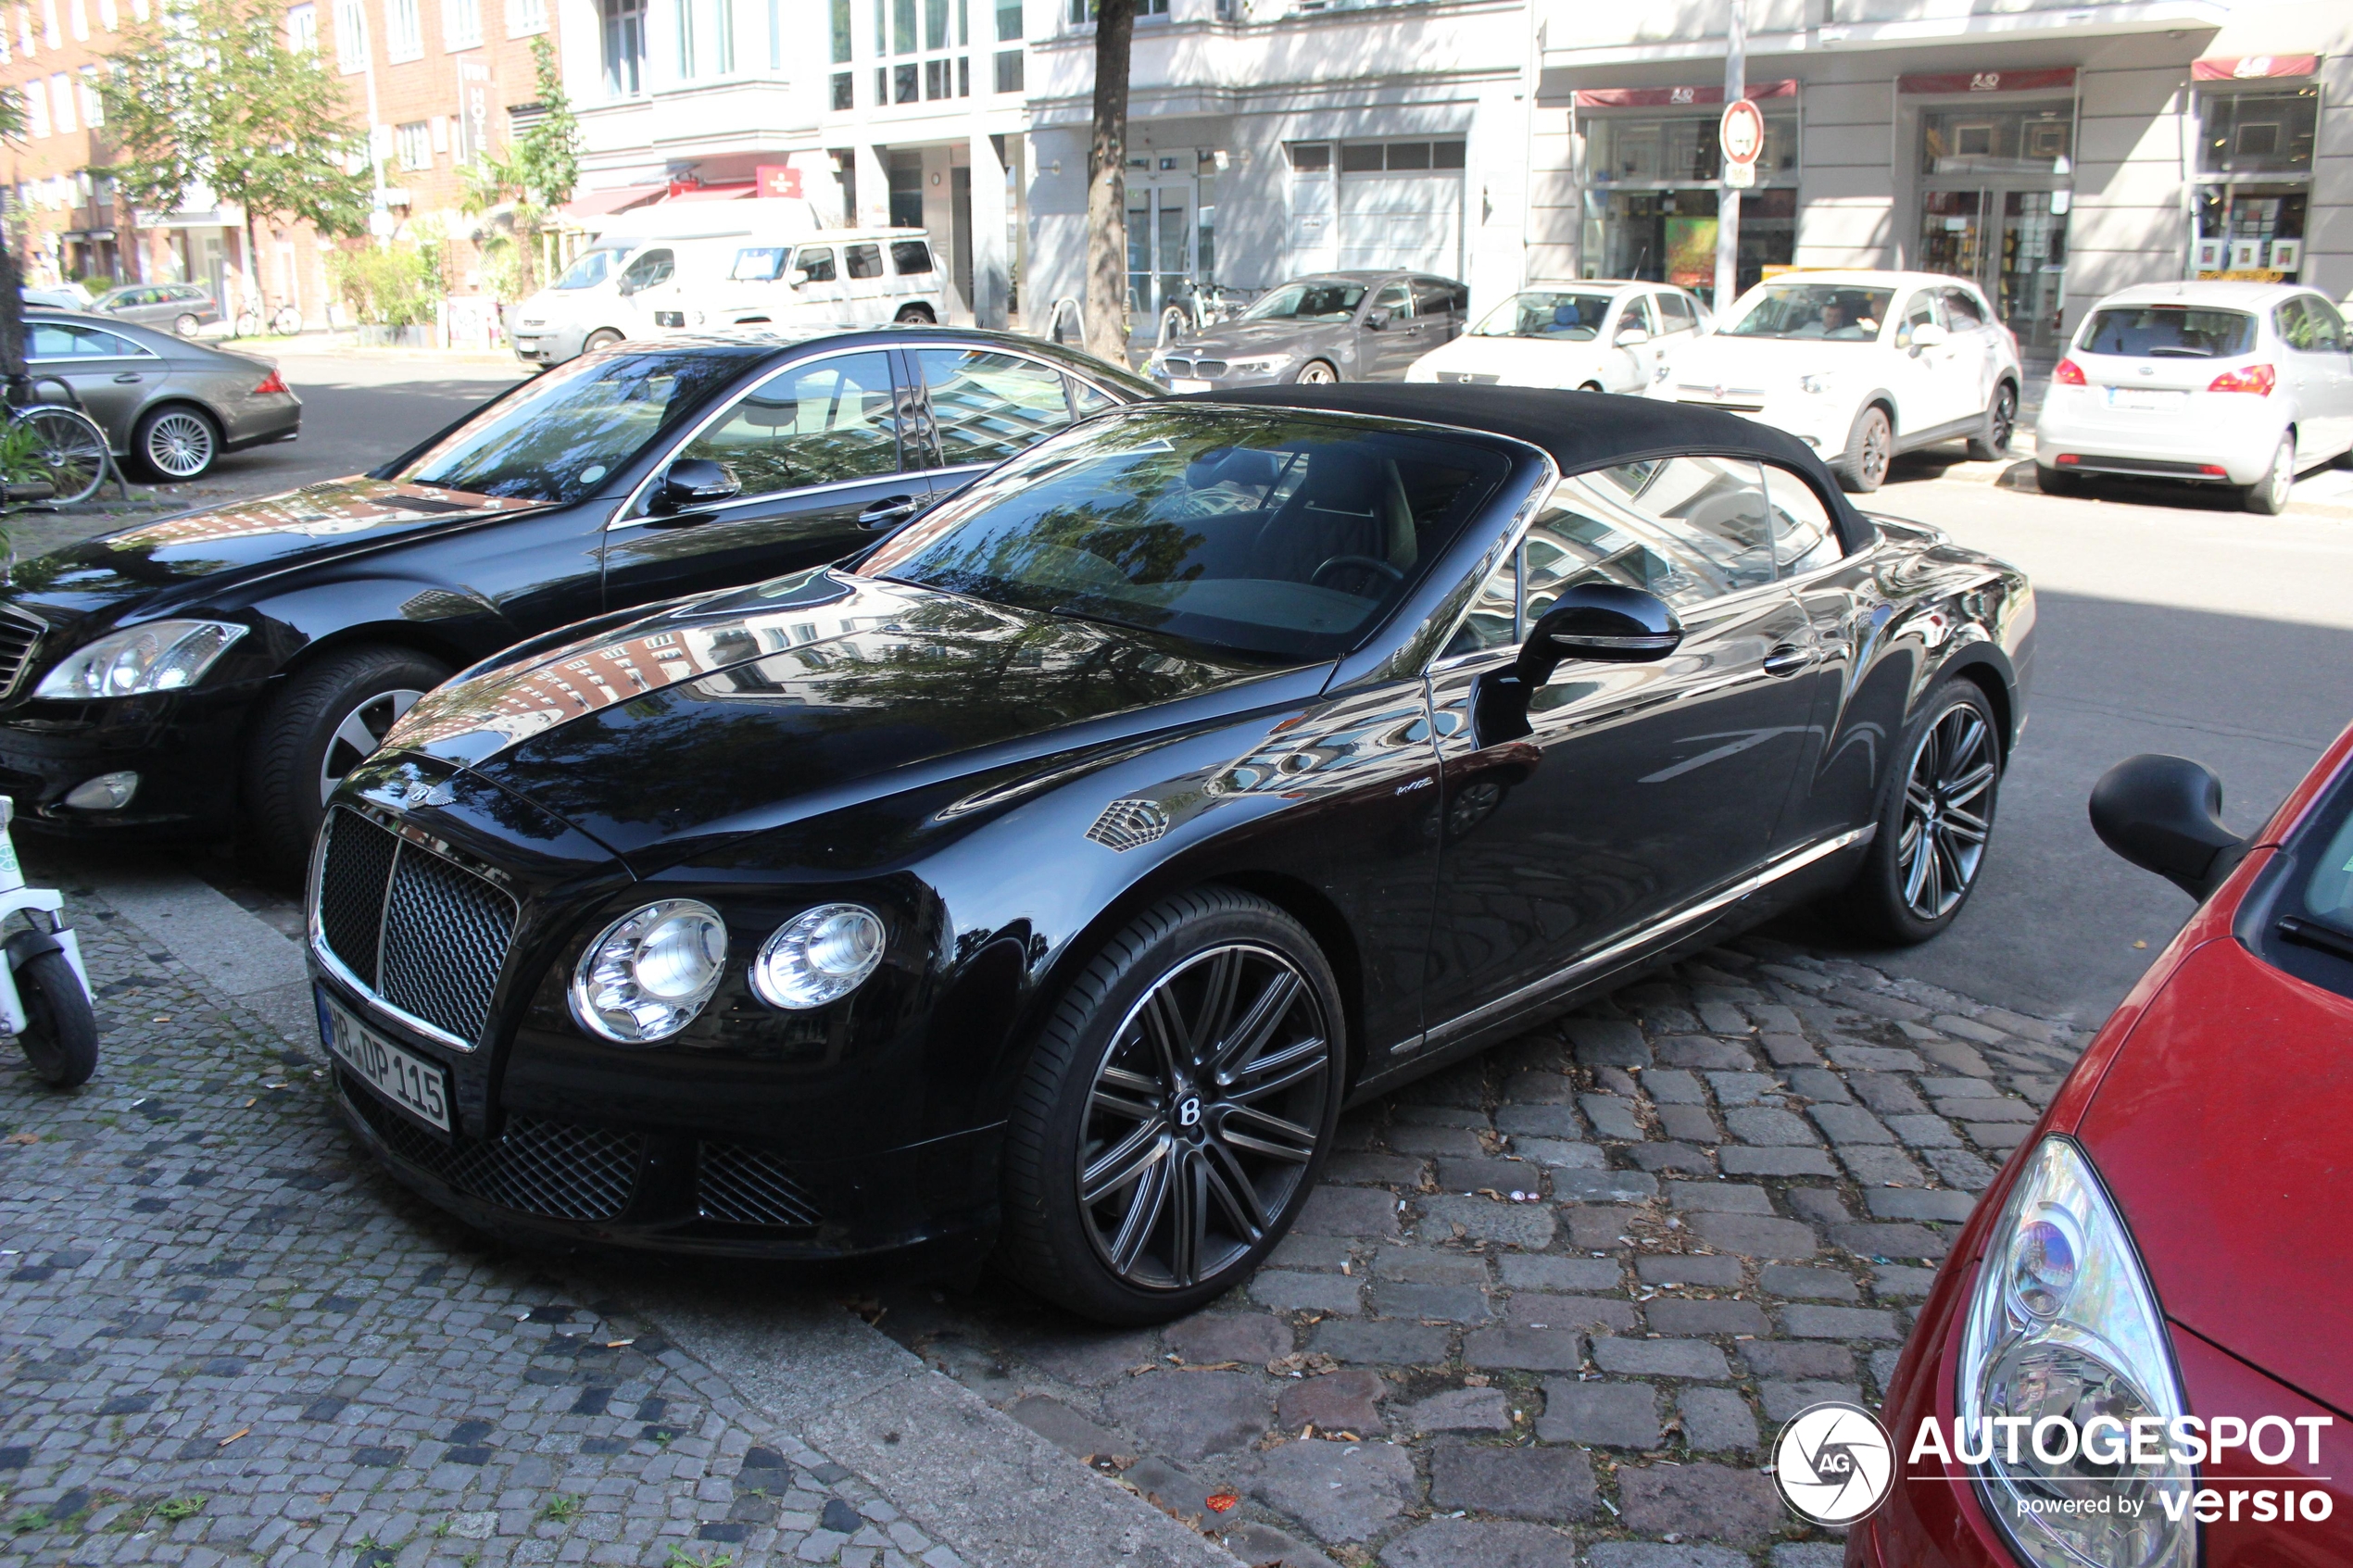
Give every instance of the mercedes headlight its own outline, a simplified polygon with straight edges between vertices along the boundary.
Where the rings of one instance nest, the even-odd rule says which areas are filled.
[[[47,672],[35,690],[36,698],[76,700],[144,695],[181,689],[195,684],[223,653],[249,631],[245,625],[199,620],[164,620],[116,631],[68,655]]]
[[[1257,375],[1276,373],[1287,368],[1295,361],[1296,357],[1290,354],[1276,354],[1251,358],[1231,359],[1228,363],[1228,373],[1238,375]]]
[[[807,911],[777,930],[764,944],[750,971],[753,988],[772,1005],[790,1011],[821,1007],[850,993],[872,974],[884,955],[884,923],[874,911],[854,904],[828,904]]]
[[[2070,1139],[2051,1135],[2033,1150],[1991,1238],[1972,1295],[1961,1351],[1957,1406],[1964,1458],[1978,1477],[1987,1508],[2024,1562],[2035,1568],[2192,1568],[2196,1561],[2196,1524],[2182,1503],[2196,1482],[2191,1468],[2162,1442],[2135,1463],[2132,1449],[2136,1418],[2145,1429],[2187,1412],[2160,1313],[2128,1235],[2085,1156]]]
[[[697,900],[665,899],[641,907],[610,923],[589,946],[576,964],[570,992],[572,1012],[582,1026],[607,1039],[626,1044],[651,1043],[673,1035],[689,1024],[713,995],[724,971],[727,929],[716,911]]]

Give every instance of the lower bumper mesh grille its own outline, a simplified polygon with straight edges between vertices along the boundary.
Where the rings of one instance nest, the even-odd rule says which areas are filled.
[[[729,1223],[769,1226],[814,1227],[823,1218],[812,1199],[790,1176],[786,1161],[766,1151],[734,1145],[705,1143],[700,1146],[697,1211],[701,1218]]]
[[[561,1220],[604,1221],[620,1215],[634,1192],[644,1152],[642,1136],[516,1115],[508,1118],[505,1133],[497,1141],[447,1144],[406,1120],[365,1088],[345,1080],[341,1086],[346,1098],[399,1160],[422,1169],[466,1196],[523,1213]]]

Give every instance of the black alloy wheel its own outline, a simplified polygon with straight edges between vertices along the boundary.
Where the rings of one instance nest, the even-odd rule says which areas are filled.
[[[1976,884],[1991,834],[2003,761],[2001,736],[1992,706],[1982,688],[1965,678],[1943,682],[1906,727],[1862,869],[1841,900],[1850,923],[1868,938],[1903,946],[1926,941],[1952,924]]]
[[[2018,406],[2018,392],[2013,384],[2006,380],[1997,384],[1994,398],[1986,412],[1982,434],[1969,439],[1967,451],[1971,461],[1997,460],[2007,456],[2015,435]]]
[[[1042,1035],[1007,1128],[1005,1229],[1000,1260],[1032,1290],[1107,1323],[1143,1323],[1181,1316],[1231,1287],[1280,1238],[1312,1187],[1330,1142],[1342,1094],[1341,1010],[1329,968],[1310,935],[1277,907],[1235,890],[1212,886],[1159,905],[1114,938],[1071,987]]]
[[[299,875],[324,814],[324,800],[341,778],[376,748],[394,721],[423,694],[449,677],[449,668],[421,652],[380,644],[331,651],[294,672],[253,725],[243,782],[244,831],[246,846],[265,872],[289,878]]]
[[[1886,478],[1893,453],[1892,425],[1885,408],[1874,404],[1861,411],[1853,429],[1847,451],[1831,461],[1831,466],[1843,489],[1852,493],[1872,493],[1881,487]]]

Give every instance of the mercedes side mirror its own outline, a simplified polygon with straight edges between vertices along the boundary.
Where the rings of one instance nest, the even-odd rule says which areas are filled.
[[[2108,847],[2133,865],[2159,874],[2201,902],[2222,882],[2243,856],[2246,843],[2220,822],[2223,787],[2214,772],[2197,762],[2164,754],[2143,754],[2118,763],[2100,778],[2090,796],[2089,815],[2095,833]]]
[[[1923,322],[1910,328],[1910,341],[1913,347],[1922,349],[1931,348],[1944,345],[1948,340],[1949,335],[1945,328],[1934,322]]]
[[[1392,313],[1388,307],[1376,307],[1370,310],[1365,317],[1365,324],[1367,330],[1376,331],[1382,331],[1388,328],[1392,319]]]
[[[1559,664],[1567,659],[1618,663],[1654,661],[1671,654],[1685,635],[1679,620],[1663,600],[1642,590],[1604,583],[1574,584],[1560,595],[1535,623],[1519,651],[1516,672],[1530,691],[1546,682]]]
[[[653,491],[650,505],[654,513],[667,515],[731,499],[741,491],[741,483],[728,466],[709,458],[683,458],[671,463]]]

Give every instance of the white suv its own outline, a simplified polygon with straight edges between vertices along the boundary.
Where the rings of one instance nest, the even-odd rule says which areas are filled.
[[[2015,430],[2020,375],[2015,341],[1971,282],[1941,274],[1867,270],[1788,272],[1743,293],[1710,334],[1682,351],[1652,395],[1735,412],[1795,434],[1817,450],[1849,491],[1873,492],[1883,483],[1893,455],[1940,442],[1966,438],[1971,458],[1987,461],[2006,454]]]

